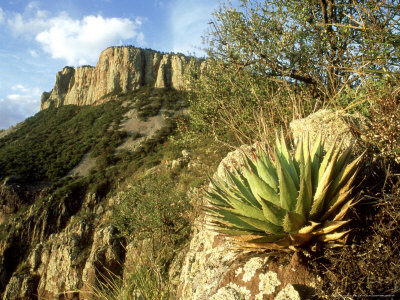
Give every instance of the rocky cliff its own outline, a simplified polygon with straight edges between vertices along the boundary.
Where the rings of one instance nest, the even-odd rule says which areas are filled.
[[[56,80],[55,85],[51,92],[43,92],[41,100],[41,109],[47,109],[51,104],[57,107],[70,104],[81,105],[87,105],[98,104],[108,100],[110,95],[132,91],[136,90],[143,86],[150,86],[156,88],[171,88],[179,90],[185,89],[186,84],[185,79],[185,74],[189,72],[192,68],[198,68],[200,64],[200,60],[192,57],[187,57],[181,54],[166,54],[151,50],[137,48],[129,46],[127,47],[110,47],[102,52],[96,67],[86,66],[79,67],[75,69],[71,67],[66,67],[56,75]]]

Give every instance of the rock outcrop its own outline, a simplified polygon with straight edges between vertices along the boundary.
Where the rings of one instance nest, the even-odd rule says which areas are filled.
[[[156,88],[171,88],[179,90],[185,89],[187,85],[185,81],[185,74],[192,68],[200,68],[200,60],[192,57],[187,57],[181,54],[165,54],[151,50],[146,50],[129,46],[130,47],[110,47],[102,52],[96,67],[86,66],[79,67],[75,69],[71,67],[66,67],[56,75],[56,80],[55,85],[52,91],[43,93],[41,99],[41,110],[45,109],[53,105],[57,107],[70,104],[81,105],[88,105],[99,104],[109,100],[112,95],[120,93],[124,93],[136,90],[143,86],[150,86]]]

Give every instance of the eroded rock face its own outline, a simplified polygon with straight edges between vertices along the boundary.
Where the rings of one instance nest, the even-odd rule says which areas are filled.
[[[184,74],[190,68],[199,68],[200,60],[194,58],[190,58],[180,54],[164,54],[151,50],[146,50],[133,47],[111,47],[102,52],[96,67],[86,66],[79,67],[75,69],[71,67],[66,67],[57,74],[54,88],[50,93],[44,92],[41,99],[41,109],[45,109],[52,105],[57,107],[68,104],[83,105],[99,104],[109,100],[111,97],[104,97],[115,93],[134,91],[145,85],[157,88],[172,88],[180,90],[184,89],[186,85]]]

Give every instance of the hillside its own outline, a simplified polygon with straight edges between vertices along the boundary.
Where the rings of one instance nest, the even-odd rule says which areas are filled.
[[[141,266],[130,262],[131,256],[142,248],[141,244],[160,240],[175,245],[166,251],[155,244],[152,252],[146,251],[139,258],[144,261],[151,260],[155,265],[146,276],[153,277],[161,273],[158,284],[169,281],[171,264],[176,271],[184,258],[177,256],[178,251],[187,244],[191,206],[185,194],[203,184],[210,169],[215,167],[221,155],[206,143],[197,141],[183,142],[174,138],[186,121],[187,92],[173,88],[178,79],[183,81],[183,71],[179,69],[179,76],[174,73],[176,69],[170,67],[170,60],[175,61],[175,57],[189,61],[185,56],[160,55],[158,72],[162,78],[155,80],[156,86],[149,85],[139,77],[150,71],[142,67],[136,75],[139,83],[131,89],[106,89],[101,93],[97,86],[99,100],[92,98],[89,90],[80,89],[78,77],[74,78],[66,90],[61,89],[64,76],[57,75],[56,84],[49,98],[44,103],[56,102],[37,114],[21,123],[17,127],[0,138],[0,293],[4,299],[42,299],[88,297],[102,286],[105,280],[121,274],[129,268]],[[157,52],[128,47],[124,48],[110,48],[102,54],[102,59],[111,51],[119,51],[124,54],[137,51],[140,55],[151,53],[157,56]],[[127,65],[110,61],[110,68],[126,70]],[[80,96],[74,104],[71,100],[78,89]],[[119,77],[115,75],[110,81],[116,82]],[[88,68],[77,69],[76,75]],[[206,147],[210,152],[205,156],[203,151]],[[133,64],[138,63],[134,58],[130,58]]]
[[[209,51],[212,57],[205,63],[201,59],[131,47],[112,47],[103,51],[96,66],[66,67],[58,73],[52,91],[43,93],[40,112],[0,136],[0,294],[3,299],[204,299],[298,300],[381,294],[394,299],[400,294],[399,242],[400,208],[399,178],[400,116],[398,78],[385,65],[375,78],[354,71],[354,87],[347,83],[347,75],[330,67],[331,57],[318,57],[326,52],[291,53],[266,47],[275,62],[267,60],[262,48],[246,48],[247,36],[234,24],[249,21],[233,9],[219,12],[221,30]],[[231,51],[220,33],[231,35],[228,40],[243,39],[234,44],[238,51]],[[298,34],[284,42],[293,41],[291,51],[296,51]],[[268,22],[268,18],[251,15],[258,22]],[[314,64],[328,59],[328,68]],[[298,58],[301,62],[298,73],[291,70],[298,65]],[[265,27],[261,26],[259,34],[263,40]],[[311,55],[309,60],[303,59],[303,54]],[[320,35],[312,40],[318,45]]]

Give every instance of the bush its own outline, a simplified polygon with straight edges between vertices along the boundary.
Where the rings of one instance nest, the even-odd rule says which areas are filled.
[[[185,217],[190,207],[185,193],[178,189],[174,180],[170,175],[157,173],[157,174],[148,175],[136,180],[128,190],[122,197],[119,204],[113,209],[113,222],[120,231],[122,235],[141,240],[149,238],[157,240],[162,244],[162,241],[175,243],[183,238],[188,233],[189,225],[188,221]]]

